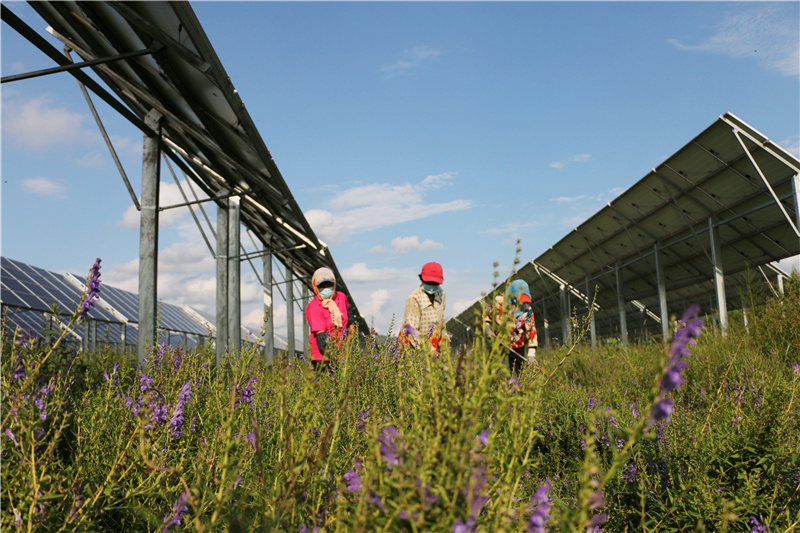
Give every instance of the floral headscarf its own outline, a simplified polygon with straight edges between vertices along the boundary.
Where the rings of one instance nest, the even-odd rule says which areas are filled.
[[[315,271],[312,277],[312,285],[315,295],[320,298],[323,307],[327,309],[330,313],[333,324],[337,327],[342,327],[342,315],[340,310],[332,298],[323,299],[319,292],[318,285],[323,282],[328,281],[334,283],[334,296],[336,281],[333,272],[328,267],[321,267]]]

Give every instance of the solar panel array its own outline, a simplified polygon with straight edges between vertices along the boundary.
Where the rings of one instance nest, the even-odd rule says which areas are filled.
[[[84,281],[78,276],[71,274],[62,275],[7,258],[3,256],[0,260],[0,298],[3,308],[3,317],[6,327],[40,335],[42,331],[64,329],[82,298]],[[105,343],[121,346],[124,332],[125,344],[131,346],[137,344],[138,297],[135,293],[103,284],[100,293],[100,298],[88,314],[89,320],[73,326],[65,341],[69,343],[81,343],[85,346],[87,334],[94,345]],[[209,336],[209,329],[206,324],[194,318],[179,306],[165,302],[159,302],[159,342],[167,342],[172,345],[187,345],[192,348],[203,338]]]

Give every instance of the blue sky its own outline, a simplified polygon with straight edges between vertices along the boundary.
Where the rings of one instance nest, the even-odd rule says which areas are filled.
[[[416,276],[425,261],[443,263],[449,318],[491,289],[493,262],[501,263],[500,276],[507,276],[519,238],[522,261],[532,260],[729,110],[795,155],[800,151],[800,15],[797,2],[508,2],[197,2],[192,6],[302,210],[321,239],[327,242],[361,312],[376,329],[386,332],[393,317],[400,321],[406,295],[419,283]],[[49,269],[83,273],[101,256],[105,282],[136,291],[139,219],[77,85],[67,73],[2,85],[2,255]],[[214,262],[186,209],[161,213],[159,297],[214,312]],[[137,192],[141,181],[141,134],[96,98],[96,104]],[[2,76],[53,66],[49,59],[4,24],[2,28]],[[243,321],[258,327],[261,297],[250,268],[243,268]],[[46,26],[26,3],[3,2],[42,35]],[[162,205],[181,201],[170,174],[162,169]],[[276,309],[276,329],[285,332],[285,310]],[[800,266],[795,258],[782,266]]]

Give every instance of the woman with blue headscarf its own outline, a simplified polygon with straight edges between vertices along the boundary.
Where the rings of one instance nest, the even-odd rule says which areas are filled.
[[[497,334],[497,330],[504,320],[513,320],[508,339],[504,344],[508,347],[508,359],[509,369],[513,375],[519,375],[525,363],[534,365],[538,340],[532,304],[532,299],[528,285],[523,279],[510,282],[507,288],[505,298],[501,295],[496,297],[494,306],[488,308],[484,320],[490,324],[490,333]]]

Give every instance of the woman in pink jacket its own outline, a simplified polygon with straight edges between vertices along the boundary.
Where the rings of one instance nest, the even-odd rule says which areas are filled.
[[[333,345],[342,347],[348,325],[354,323],[350,315],[350,306],[344,293],[335,290],[336,281],[332,271],[328,268],[323,267],[316,270],[312,278],[312,285],[315,296],[306,307],[305,314],[310,328],[309,342],[311,350],[311,361],[314,369],[327,368],[330,363],[330,352]]]

